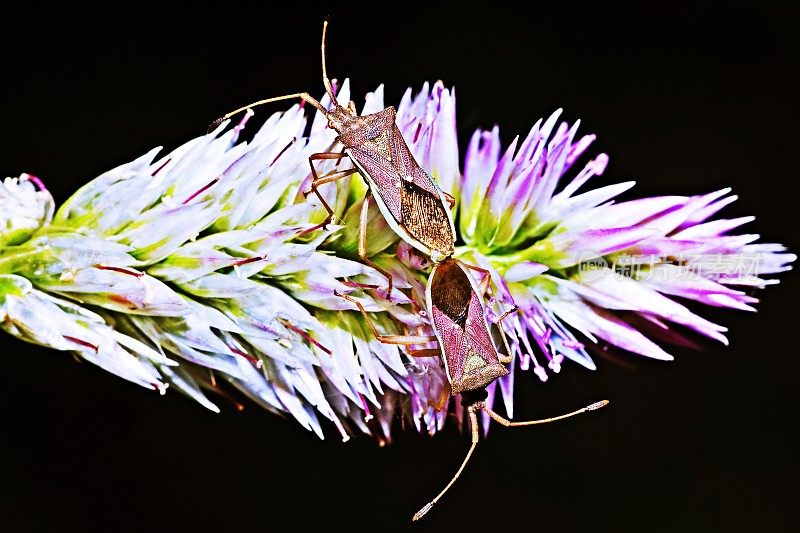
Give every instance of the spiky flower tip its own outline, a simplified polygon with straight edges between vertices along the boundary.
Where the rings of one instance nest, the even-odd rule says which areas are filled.
[[[358,261],[358,216],[366,188],[357,175],[321,188],[339,224],[321,228],[325,213],[312,196],[303,197],[310,183],[309,154],[342,149],[320,112],[308,124],[301,105],[271,116],[248,143],[237,140],[252,112],[231,129],[227,123],[156,160],[158,149],[102,175],[79,190],[54,214],[52,198],[39,179],[25,174],[0,185],[0,325],[20,339],[76,354],[130,381],[163,392],[170,385],[217,412],[211,398],[224,398],[241,407],[230,392],[238,391],[272,412],[288,413],[322,438],[320,415],[334,424],[343,439],[362,431],[385,443],[398,419],[432,434],[443,426],[449,410],[462,411],[451,399],[441,364],[436,358],[412,359],[396,347],[378,343],[351,304],[334,294],[345,292],[362,303],[385,333],[430,332],[430,324],[419,308],[430,263],[395,236],[377,210],[369,211],[368,255],[395,277],[392,300],[385,299],[383,275]],[[474,133],[461,173],[456,132],[454,93],[438,83],[413,96],[409,89],[398,106],[397,121],[417,160],[457,199],[458,257],[489,270],[493,279],[489,311],[494,318],[517,305],[519,311],[503,322],[515,360],[508,376],[498,381],[507,412],[511,415],[514,369],[531,370],[544,382],[568,359],[593,370],[587,346],[600,341],[643,356],[671,360],[671,356],[647,336],[651,329],[660,330],[659,340],[681,341],[680,329],[689,329],[725,343],[724,328],[701,318],[678,301],[686,300],[750,311],[756,300],[747,292],[777,282],[760,276],[785,271],[796,257],[777,244],[753,244],[758,235],[729,235],[751,217],[708,220],[733,199],[728,189],[696,197],[671,196],[613,203],[633,182],[577,193],[592,176],[603,173],[609,158],[601,153],[576,173],[570,170],[595,137],[576,137],[578,125],[558,124],[558,112],[502,151],[497,129]],[[367,96],[363,114],[383,109],[382,87]],[[336,161],[322,161],[317,173],[333,170]],[[348,82],[343,83],[338,100],[349,101]]]

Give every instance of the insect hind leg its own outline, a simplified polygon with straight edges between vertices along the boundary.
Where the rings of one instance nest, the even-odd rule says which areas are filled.
[[[438,348],[432,348],[414,349],[408,348],[404,351],[410,356],[416,358],[437,357],[441,357],[441,350]]]
[[[386,344],[391,344],[404,346],[419,345],[423,345],[437,340],[436,336],[428,335],[387,335],[380,333],[372,320],[361,303],[350,295],[334,292],[334,295],[344,299],[355,305],[364,318],[374,337],[380,342]]]

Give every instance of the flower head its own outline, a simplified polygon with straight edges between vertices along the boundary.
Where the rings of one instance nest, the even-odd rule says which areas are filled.
[[[321,112],[308,121],[303,107],[298,105],[269,117],[248,143],[237,138],[254,113],[249,112],[231,129],[227,123],[156,160],[158,149],[105,173],[80,189],[53,215],[53,201],[38,180],[26,175],[0,183],[0,325],[16,337],[60,350],[68,350],[126,379],[163,392],[168,384],[213,410],[233,388],[270,411],[287,413],[322,438],[324,418],[331,421],[345,441],[354,432],[370,433],[386,443],[398,418],[419,431],[434,432],[444,425],[449,409],[457,409],[439,359],[412,359],[401,348],[380,343],[343,293],[361,303],[383,333],[431,334],[430,322],[421,310],[430,261],[398,238],[373,204],[369,210],[367,255],[395,279],[391,301],[374,289],[385,283],[382,274],[358,260],[358,219],[367,188],[357,174],[320,188],[336,216],[334,224],[322,229],[325,211],[313,196],[304,198],[310,182],[309,154],[340,149]],[[558,123],[558,112],[503,150],[497,130],[475,132],[460,171],[454,93],[438,83],[405,94],[397,109],[397,123],[416,158],[457,201],[458,257],[489,270],[493,282],[488,311],[493,321],[515,305],[521,310],[502,323],[515,358],[509,375],[490,386],[489,407],[497,386],[511,416],[514,369],[533,370],[544,382],[569,360],[590,369],[596,368],[586,347],[601,340],[644,356],[667,359],[672,357],[646,334],[649,325],[671,333],[676,325],[726,343],[723,328],[698,316],[678,301],[684,299],[749,311],[756,300],[745,290],[775,283],[760,276],[786,270],[795,257],[778,245],[755,244],[755,235],[730,235],[751,218],[709,219],[734,199],[727,190],[696,197],[674,196],[613,203],[633,182],[579,192],[591,177],[603,173],[609,158],[601,153],[575,173],[572,169],[595,137],[577,135],[578,124]],[[384,109],[381,87],[367,96],[362,114]],[[317,170],[320,175],[348,162],[322,161]],[[347,80],[337,94],[340,101],[350,100]],[[749,258],[757,268],[746,268],[741,259]]]

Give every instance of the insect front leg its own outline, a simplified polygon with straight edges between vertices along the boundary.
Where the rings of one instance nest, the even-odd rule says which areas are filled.
[[[368,192],[363,201],[360,216],[358,242],[358,252],[361,260],[385,276],[388,282],[387,295],[387,299],[391,300],[391,295],[393,287],[393,279],[390,273],[372,261],[367,255],[366,238],[366,234],[368,222],[368,213],[369,205],[372,195]]]
[[[324,230],[334,217],[334,212],[318,190],[318,186],[332,182],[351,175],[357,172],[355,168],[342,171],[336,170],[330,172],[320,177],[317,172],[313,162],[319,160],[340,160],[348,156],[342,152],[323,152],[310,155],[308,159],[313,177],[310,190],[303,193],[306,197],[313,192],[318,198],[328,213],[326,218],[320,227]]]

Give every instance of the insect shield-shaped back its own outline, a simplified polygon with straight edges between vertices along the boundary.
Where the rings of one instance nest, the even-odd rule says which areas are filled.
[[[441,350],[447,376],[454,394],[464,391],[482,388],[508,372],[501,363],[486,320],[483,299],[473,278],[457,260],[449,259],[433,267],[426,290],[427,306]]]
[[[445,206],[446,198],[431,176],[417,163],[395,122],[396,112],[392,106],[377,113],[351,118],[338,127],[340,141],[344,144],[345,150],[370,186],[379,209],[394,231],[416,248],[438,261],[450,256],[454,252],[455,230],[450,210]]]

